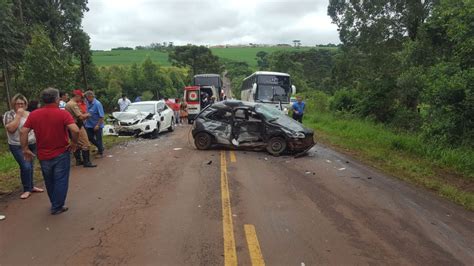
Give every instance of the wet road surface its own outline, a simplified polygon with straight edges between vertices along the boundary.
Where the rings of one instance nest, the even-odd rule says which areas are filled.
[[[94,161],[100,166],[95,169],[73,167],[67,203],[71,210],[58,216],[49,215],[49,204],[46,193],[33,195],[29,200],[3,199],[0,203],[0,209],[7,214],[7,219],[0,223],[0,265],[83,265],[87,264],[168,265],[351,265],[374,264],[423,265],[474,265],[474,213],[465,210],[430,193],[397,180],[322,146],[316,146],[310,152],[309,156],[297,159],[288,156],[274,157],[262,152],[228,151],[215,150],[195,151],[188,134],[190,126],[177,128],[175,133],[160,135],[159,139],[134,141],[109,150],[104,158]]]

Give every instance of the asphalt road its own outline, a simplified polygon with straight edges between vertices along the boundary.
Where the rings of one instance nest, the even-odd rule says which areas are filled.
[[[225,151],[217,150],[197,151],[188,143],[189,126],[178,127],[175,133],[160,135],[160,139],[136,141],[107,150],[106,157],[95,161],[100,166],[95,169],[73,167],[68,198],[69,212],[56,216],[49,215],[49,204],[46,194],[34,194],[29,200],[21,200],[16,197],[0,201],[0,211],[7,213],[7,219],[0,222],[0,265],[103,265],[107,264],[150,265],[338,265],[382,264],[415,265],[474,265],[474,213],[465,210],[430,193],[406,184],[322,146],[313,147],[309,156],[297,159],[290,157],[272,157],[262,152]]]

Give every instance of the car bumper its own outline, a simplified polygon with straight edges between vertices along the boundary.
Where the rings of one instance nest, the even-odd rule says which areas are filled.
[[[309,135],[309,134],[304,137],[306,138],[293,138],[289,140],[288,141],[288,146],[289,150],[296,152],[300,152],[303,151],[308,150],[315,145],[314,136],[313,134]]]
[[[136,125],[125,126],[119,125],[115,126],[115,131],[120,135],[138,135],[138,136],[151,133],[155,130],[156,126],[153,125],[153,123],[140,123]]]

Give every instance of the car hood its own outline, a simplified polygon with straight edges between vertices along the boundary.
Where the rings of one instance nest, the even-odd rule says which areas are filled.
[[[306,134],[312,134],[314,133],[312,129],[307,128],[300,123],[289,117],[285,115],[281,116],[275,120],[270,121],[270,124],[276,125],[293,132],[302,132]]]
[[[124,122],[140,120],[145,118],[152,114],[148,112],[114,112],[112,115],[113,117],[119,121],[123,121]]]

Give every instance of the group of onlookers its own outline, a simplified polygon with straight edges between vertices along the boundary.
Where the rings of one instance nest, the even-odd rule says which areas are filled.
[[[94,93],[90,90],[85,92],[79,89],[73,91],[71,99],[69,99],[69,94],[53,88],[47,88],[41,92],[42,106],[31,112],[27,111],[28,101],[26,97],[20,94],[15,95],[11,100],[12,109],[4,114],[3,120],[7,133],[8,142],[10,151],[20,167],[20,177],[23,187],[23,192],[19,198],[26,199],[34,193],[45,192],[42,188],[34,187],[34,157],[38,157],[47,192],[51,203],[51,214],[56,215],[68,210],[65,204],[69,180],[70,164],[70,153],[73,153],[76,160],[76,165],[82,165],[88,168],[97,167],[91,162],[90,155],[91,143],[97,147],[99,157],[103,156],[104,149],[102,141],[102,129],[104,125],[104,111],[101,103],[95,97]],[[0,215],[0,220],[5,219],[5,215]]]
[[[165,98],[165,103],[173,110],[175,119],[175,123],[178,125],[186,123],[188,123],[188,110],[187,103],[181,99],[178,98],[174,99],[174,103],[171,99]]]

